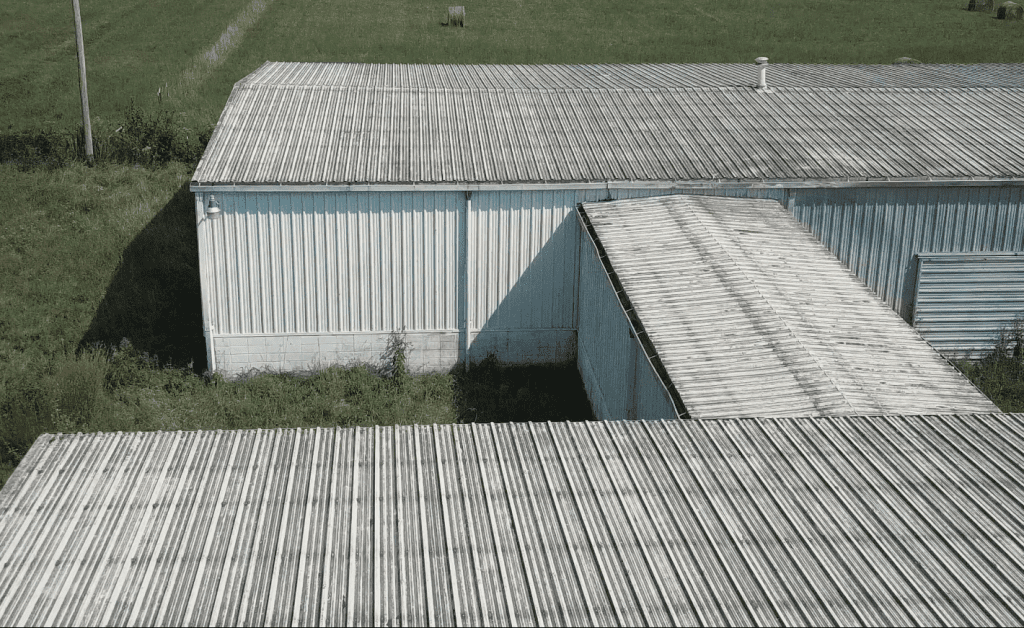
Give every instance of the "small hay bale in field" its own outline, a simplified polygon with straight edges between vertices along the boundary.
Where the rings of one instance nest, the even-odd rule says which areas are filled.
[[[897,65],[908,64],[921,64],[922,62],[916,59],[908,57],[901,57],[896,59],[893,63]]]
[[[1024,7],[1014,2],[1007,1],[1000,5],[997,12],[997,19],[1014,20],[1021,20],[1024,16]]]
[[[967,10],[969,11],[986,12],[993,12],[994,4],[993,0],[970,0]]]
[[[446,21],[442,23],[446,25],[464,27],[465,10],[465,6],[449,6]]]

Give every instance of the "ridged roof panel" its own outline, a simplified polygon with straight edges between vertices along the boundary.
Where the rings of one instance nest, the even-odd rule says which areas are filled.
[[[757,67],[752,64],[559,66],[420,66],[345,64],[268,63],[235,86],[193,179],[198,184],[307,184],[528,183],[628,181],[708,181],[1018,178],[1024,173],[1024,132],[1016,114],[1024,104],[1024,65],[952,66],[769,66],[770,94],[754,91]]]
[[[446,65],[268,62],[239,82],[239,86],[368,88],[453,91],[461,89],[476,90],[649,90],[728,87],[751,87],[757,84],[759,70],[756,64],[679,64],[511,65]],[[797,64],[768,64],[769,84],[774,88],[1024,88],[1024,64],[971,64],[854,65]]]
[[[697,421],[522,424],[248,431],[42,435],[0,494],[0,625],[80,624],[215,625],[584,625],[1020,625],[1024,619],[1024,414]]]
[[[739,415],[809,416],[997,411],[996,406],[946,361],[776,201],[705,196],[673,195],[583,205],[585,217],[607,258],[606,266],[616,277],[688,412],[695,419],[722,418]]]

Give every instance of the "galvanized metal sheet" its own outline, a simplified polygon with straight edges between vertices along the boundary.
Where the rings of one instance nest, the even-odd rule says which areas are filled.
[[[320,86],[339,88],[455,90],[464,89],[495,90],[605,90],[628,89],[643,90],[756,86],[760,68],[751,60],[751,64],[723,63],[684,64],[504,65],[452,65],[267,62],[238,83],[247,86],[284,86],[294,88]],[[1024,64],[827,65],[819,64],[773,64],[768,65],[767,77],[771,87],[802,88],[1024,88]]]
[[[851,66],[771,66],[772,94],[754,91],[754,65],[578,66],[384,66],[353,64],[270,64],[236,84],[194,176],[194,184],[314,184],[501,183],[639,181],[723,181],[938,178],[1019,178],[1024,168],[1024,133],[1013,114],[1024,105],[1024,72],[1013,66],[933,66],[926,68]]]
[[[410,330],[458,330],[460,326],[460,221],[464,221],[464,195],[456,193],[366,193],[343,194],[305,193],[277,194],[242,193],[217,195],[222,211],[220,219],[200,221],[199,229],[209,246],[200,263],[207,271],[211,321],[216,334],[263,334]]]
[[[1016,317],[1024,316],[1024,253],[979,253],[919,254],[916,292],[914,304],[914,326],[930,344],[944,354],[963,357],[980,357],[993,349],[1001,331],[1008,328]]]
[[[986,414],[632,422],[562,423],[249,431],[43,435],[0,493],[0,624],[7,625],[642,625],[1020,625],[1024,620],[1024,415]]]
[[[700,419],[736,416],[773,416],[961,412],[990,412],[998,409],[865,286],[775,201],[680,195],[583,205],[583,210],[608,258],[608,271],[615,274],[691,417]]]
[[[577,366],[595,416],[600,420],[665,419],[677,418],[678,414],[669,392],[650,364],[644,349],[634,333],[615,289],[611,284],[589,236],[585,236],[580,248],[580,264],[577,344]]]
[[[577,261],[580,234],[574,214],[577,202],[598,198],[598,191],[555,190],[542,192],[515,191],[473,193],[468,218],[468,293],[471,330],[575,329]]]
[[[911,323],[917,261],[914,256],[919,253],[1024,251],[1024,189],[1012,187],[963,187],[933,188],[923,186],[901,189],[790,190],[789,202],[792,213],[847,266],[883,300],[907,321]]]

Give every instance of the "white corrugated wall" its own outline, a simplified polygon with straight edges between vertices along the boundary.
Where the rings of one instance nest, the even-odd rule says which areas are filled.
[[[469,217],[469,283],[471,327],[474,331],[485,329],[505,330],[524,329],[574,329],[576,260],[579,234],[573,214],[579,193],[571,191],[542,191],[477,192],[472,195],[473,209]]]
[[[461,193],[241,193],[217,195],[223,215],[206,226],[212,249],[212,321],[217,334],[270,334],[392,331],[404,327],[408,330],[458,330],[459,223],[463,201]]]
[[[919,254],[913,320],[914,326],[931,345],[947,356],[981,357],[993,349],[1001,333],[1006,333],[1010,351],[1016,347],[1011,328],[1015,319],[1024,315],[1024,252],[979,252],[975,253],[943,253]]]
[[[672,401],[659,378],[647,360],[642,347],[631,331],[631,326],[598,255],[592,239],[585,232],[580,245],[579,312],[577,339],[577,365],[596,417],[601,420],[669,419],[678,417]]]
[[[467,321],[473,360],[491,351],[514,362],[572,358],[583,301],[576,284],[580,231],[573,213],[577,203],[678,193],[747,196],[778,199],[889,305],[908,320],[912,309],[916,252],[949,251],[1024,251],[1024,207],[1021,187],[917,188],[680,190],[632,189],[474,192],[468,207],[464,192],[217,192],[223,215],[216,221],[205,220],[197,204],[201,268],[209,336],[227,361],[217,367],[240,368],[251,362],[293,367],[310,356],[309,351],[340,348],[338,359],[375,359],[387,332],[401,329],[420,334],[415,343],[437,353],[422,365],[442,369],[464,358]],[[318,337],[348,334],[339,344],[314,346]],[[301,345],[285,346],[286,338],[308,337]],[[197,201],[204,204],[209,195],[197,194]],[[245,339],[268,339],[255,345]]]
[[[881,298],[907,321],[911,322],[916,274],[916,254],[925,252],[1024,251],[1024,187],[927,187],[909,188],[791,189],[789,209],[843,262]]]

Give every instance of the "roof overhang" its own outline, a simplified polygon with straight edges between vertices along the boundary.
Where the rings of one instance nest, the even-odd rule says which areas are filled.
[[[936,178],[868,179],[847,178],[842,179],[784,180],[711,180],[665,181],[548,182],[504,182],[398,183],[304,184],[256,183],[215,183],[191,181],[190,190],[195,193],[214,192],[224,193],[269,192],[410,192],[497,191],[518,190],[527,191],[609,189],[695,190],[774,189],[889,188],[946,187],[1024,187],[1024,178],[964,178],[948,179]]]

